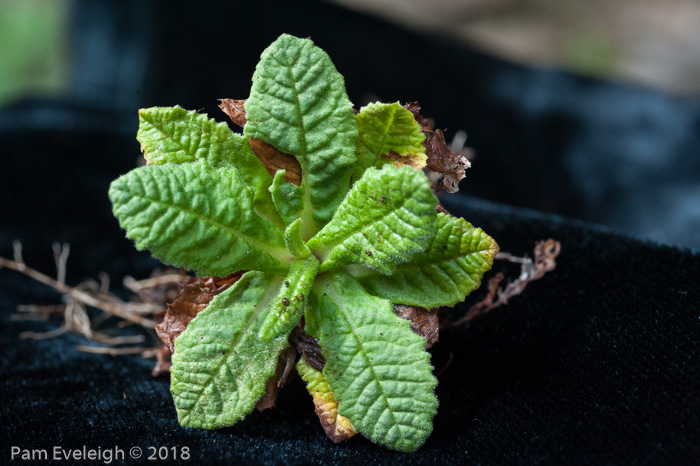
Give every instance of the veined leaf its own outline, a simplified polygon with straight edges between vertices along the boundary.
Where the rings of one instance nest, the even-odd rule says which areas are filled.
[[[279,293],[271,311],[259,331],[259,339],[266,341],[281,335],[287,335],[297,323],[303,314],[310,291],[319,268],[319,261],[312,255],[305,259],[296,259],[291,262],[289,273],[280,288]]]
[[[269,191],[272,179],[263,165],[252,151],[247,137],[233,133],[225,123],[218,123],[204,115],[177,107],[155,107],[139,110],[139,128],[136,139],[141,143],[141,149],[148,163],[154,165],[187,163],[202,160],[213,168],[230,168],[236,170],[245,184],[255,192],[254,206],[264,217],[275,223],[279,223],[279,218],[274,207]]]
[[[304,204],[304,186],[296,186],[285,181],[286,170],[278,170],[273,180],[273,183],[269,189],[275,206],[286,226],[289,225],[301,217]]]
[[[343,271],[338,271],[330,277],[320,276],[312,291],[307,318],[314,321],[319,330],[320,344],[326,359],[323,374],[339,406],[339,412],[350,420],[354,428],[372,441],[396,450],[412,452],[422,445],[432,430],[432,422],[438,403],[433,391],[437,383],[432,373],[429,354],[424,351],[425,340],[411,331],[410,322],[394,315],[389,301],[369,295],[355,279]]]
[[[359,131],[357,142],[357,154],[358,162],[355,166],[355,177],[359,178],[367,167],[378,167],[393,162],[396,166],[406,164],[418,169],[425,166],[427,158],[423,144],[425,137],[420,126],[416,121],[411,112],[397,103],[388,104],[376,102],[363,107],[355,116]]]
[[[326,53],[314,46],[311,40],[298,38],[284,34],[264,51],[254,74],[250,96],[245,103],[247,122],[243,130],[246,136],[261,139],[273,145],[281,151],[296,156],[302,168],[302,184],[304,188],[304,203],[302,217],[302,232],[305,240],[309,238],[327,223],[348,191],[351,172],[349,168],[355,161],[355,141],[358,134],[351,103],[346,95],[343,77],[339,74]]]
[[[224,276],[239,270],[263,270],[282,275],[286,274],[291,257],[286,249],[282,231],[260,217],[252,210],[253,198],[235,171],[225,169],[213,170],[203,162],[176,165],[146,166],[133,170],[114,181],[109,190],[115,216],[139,249],[148,248],[156,258],[173,266],[196,270],[200,275]]]
[[[307,385],[307,389],[312,396],[315,407],[315,411],[327,436],[336,444],[351,438],[356,433],[350,421],[338,412],[338,405],[322,373],[308,365],[302,357],[296,364],[297,371]]]
[[[463,219],[440,213],[437,217],[437,231],[427,249],[416,254],[410,262],[399,265],[391,276],[385,276],[363,269],[356,268],[351,271],[370,293],[397,303],[423,307],[430,309],[439,306],[450,306],[462,301],[470,292],[479,287],[483,274],[491,268],[498,246],[495,241],[480,229],[473,226]]]
[[[352,263],[360,264],[384,274],[390,275],[399,263],[409,261],[417,251],[424,249],[435,232],[435,225],[437,199],[430,190],[429,182],[422,172],[408,167],[397,168],[388,164],[380,170],[372,168],[366,170],[362,178],[356,182],[330,222],[306,244],[322,258],[321,272]]]
[[[175,341],[175,351],[172,357],[171,378],[171,388],[180,424],[184,426],[211,429],[232,425],[253,410],[258,399],[265,394],[266,381],[275,374],[279,354],[287,344],[286,334],[265,342],[257,338],[258,331],[269,311],[282,279],[262,272],[248,272],[235,285],[214,298],[205,310],[192,320],[186,329]]]

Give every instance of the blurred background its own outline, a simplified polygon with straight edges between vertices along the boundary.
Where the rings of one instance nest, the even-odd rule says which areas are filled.
[[[53,178],[61,157],[70,157],[91,141],[92,156],[83,155],[85,162],[124,172],[136,164],[139,153],[135,139],[138,107],[180,105],[225,121],[217,106],[217,98],[245,98],[259,53],[282,32],[311,38],[329,54],[346,80],[350,97],[357,107],[371,100],[402,101],[415,100],[458,147],[466,133],[468,146],[474,150],[473,166],[461,186],[461,193],[601,224],[640,237],[686,247],[700,248],[700,79],[700,1],[696,0],[460,0],[341,0],[197,3],[180,0],[0,0],[0,145],[6,172],[18,177],[37,178],[36,165],[54,166],[44,176]],[[57,208],[50,195],[35,194],[32,212],[5,217],[40,227],[41,209]],[[1,191],[4,201],[14,195],[8,186]],[[86,179],[68,180],[73,190]],[[19,231],[6,224],[8,238]],[[50,233],[60,237],[60,227]]]

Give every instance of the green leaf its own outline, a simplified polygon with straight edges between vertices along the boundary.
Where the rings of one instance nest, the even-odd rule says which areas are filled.
[[[292,224],[295,220],[300,218],[302,213],[304,202],[303,197],[304,190],[303,186],[296,186],[285,181],[286,170],[282,169],[277,171],[272,184],[269,189],[275,206],[286,226]]]
[[[298,219],[290,224],[284,232],[285,243],[287,248],[296,259],[305,259],[311,255],[311,251],[304,243],[301,237],[301,219]]]
[[[306,243],[322,260],[321,272],[352,263],[360,264],[384,274],[390,275],[399,263],[409,261],[417,251],[423,250],[435,231],[435,225],[437,199],[430,190],[429,182],[422,172],[408,167],[397,168],[387,164],[380,171],[370,167],[354,185],[330,222],[313,238]]]
[[[176,339],[171,370],[171,388],[180,424],[184,426],[211,429],[232,425],[254,409],[256,401],[264,394],[267,380],[274,375],[280,353],[287,345],[286,335],[264,342],[257,338],[257,333],[268,312],[283,278],[259,272],[248,272],[232,287],[216,296],[205,309],[191,321],[184,332]]]
[[[177,107],[155,107],[139,110],[139,128],[136,139],[141,143],[141,149],[148,163],[154,165],[187,163],[202,160],[213,168],[232,168],[238,172],[243,182],[255,192],[254,206],[263,216],[276,223],[280,220],[274,207],[269,191],[272,179],[266,169],[253,152],[246,137],[233,133],[225,123],[218,123],[204,115]]]
[[[296,259],[291,262],[289,273],[282,284],[272,309],[259,331],[259,338],[264,341],[283,335],[287,335],[297,323],[303,314],[310,291],[319,268],[319,263],[315,256],[311,256],[306,259]]]
[[[355,166],[355,177],[359,178],[366,168],[377,167],[390,163],[408,164],[416,168],[422,168],[426,162],[425,148],[423,144],[425,137],[420,126],[416,121],[412,113],[397,103],[388,104],[376,102],[363,107],[355,117],[359,131],[357,142],[357,154],[358,162]]]
[[[424,307],[429,309],[440,306],[451,306],[464,300],[465,296],[479,287],[484,273],[490,269],[498,249],[496,242],[479,228],[475,228],[465,220],[440,213],[437,217],[437,231],[427,249],[415,255],[411,261],[400,265],[391,276],[385,276],[363,269],[356,268],[351,271],[370,293],[396,303]]]
[[[196,270],[200,275],[224,276],[239,270],[262,270],[282,275],[286,274],[291,257],[286,249],[282,231],[252,212],[253,198],[235,171],[225,169],[213,170],[203,162],[176,165],[146,166],[131,171],[113,182],[109,191],[115,216],[139,249],[148,248],[156,258],[173,266]]]
[[[326,53],[314,46],[312,41],[284,34],[264,51],[254,74],[250,96],[245,103],[247,122],[243,130],[246,136],[262,139],[281,151],[296,156],[302,168],[302,184],[304,188],[304,202],[302,214],[302,231],[304,239],[308,239],[328,222],[349,189],[351,172],[350,167],[355,161],[355,141],[358,134],[351,103],[346,95],[343,77],[338,73]]]
[[[356,280],[342,270],[329,277],[320,277],[312,291],[307,318],[314,320],[319,329],[320,342],[326,361],[323,374],[339,406],[339,412],[350,420],[354,429],[374,442],[396,450],[412,452],[422,445],[432,430],[432,422],[438,403],[433,391],[437,382],[431,371],[430,356],[424,349],[425,339],[412,332],[409,321],[396,317],[389,301],[369,295]]]

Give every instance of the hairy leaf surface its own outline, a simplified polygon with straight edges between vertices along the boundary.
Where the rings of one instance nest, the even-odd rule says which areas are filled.
[[[421,446],[432,430],[432,422],[438,403],[433,391],[437,383],[432,373],[429,354],[424,351],[425,339],[412,332],[409,321],[397,317],[393,312],[389,301],[369,295],[359,283],[347,273],[340,271],[329,276],[320,277],[313,289],[307,317],[318,327],[320,343],[326,360],[323,374],[339,405],[339,412],[350,420],[355,429],[371,440],[392,449],[410,452]]]
[[[380,170],[371,168],[355,183],[333,218],[318,234],[306,244],[322,258],[321,272],[352,263],[360,264],[384,274],[391,274],[399,263],[409,261],[417,251],[423,250],[435,231],[436,206],[437,200],[430,190],[429,183],[422,172],[408,167],[397,168],[388,164]]]
[[[213,170],[203,162],[176,165],[146,166],[131,171],[113,182],[109,192],[115,216],[139,249],[148,248],[154,256],[167,264],[197,271],[201,275],[223,276],[238,270],[261,270],[285,275],[290,254],[285,247],[283,232],[253,212],[253,196],[234,171],[225,169]]]
[[[270,190],[274,204],[285,225],[289,225],[301,217],[304,204],[304,187],[295,185],[285,181],[286,170],[278,170],[273,180]]]
[[[285,243],[287,248],[296,259],[304,259],[310,256],[311,252],[307,245],[303,241],[301,234],[301,219],[297,219],[287,227],[284,232]]]
[[[357,154],[358,162],[355,166],[355,175],[358,179],[367,167],[379,167],[387,163],[404,164],[410,165],[414,168],[422,168],[426,162],[425,148],[423,144],[425,137],[420,126],[416,121],[412,113],[398,103],[387,104],[376,102],[363,107],[355,117],[358,125]]]
[[[202,160],[213,168],[231,168],[238,172],[241,178],[255,193],[254,206],[264,216],[276,223],[278,219],[269,191],[272,179],[263,165],[252,151],[247,137],[232,132],[225,123],[218,123],[205,115],[176,106],[174,107],[155,107],[139,110],[139,128],[136,139],[141,143],[141,149],[148,164],[158,165],[187,163]]]
[[[247,120],[244,130],[244,135],[264,140],[283,152],[294,155],[301,165],[304,190],[303,222],[302,231],[306,240],[327,223],[349,189],[351,172],[349,168],[355,161],[355,143],[357,131],[351,104],[345,92],[344,81],[325,52],[314,46],[312,41],[284,34],[264,51],[255,71],[250,95],[245,104]]]
[[[259,272],[248,272],[232,287],[215,297],[206,309],[197,315],[187,328],[175,341],[175,351],[172,357],[171,388],[180,423],[184,426],[211,429],[232,425],[253,410],[258,399],[264,395],[267,380],[275,374],[279,354],[287,344],[286,334],[265,342],[257,338],[258,329],[268,314],[283,278]]]
[[[462,301],[470,292],[479,287],[484,273],[491,269],[493,259],[498,251],[497,243],[482,230],[474,227],[463,219],[440,213],[437,217],[437,231],[427,249],[416,254],[411,261],[399,265],[391,276],[385,276],[356,268],[351,271],[365,287],[371,293],[396,303],[432,308],[442,306],[450,306]]]
[[[281,335],[287,335],[297,323],[303,314],[310,291],[319,268],[319,263],[315,256],[311,256],[306,259],[296,259],[291,262],[289,273],[282,284],[272,309],[259,331],[259,338],[266,341]]]

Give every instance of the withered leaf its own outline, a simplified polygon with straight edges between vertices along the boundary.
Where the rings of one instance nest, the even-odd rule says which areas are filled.
[[[245,126],[247,120],[245,111],[244,107],[245,99],[241,100],[229,99],[219,99],[220,103],[219,107],[233,122],[233,123],[242,128]]]
[[[408,102],[404,107],[412,113],[416,121],[420,124],[426,139],[423,144],[426,149],[427,161],[427,167],[433,171],[445,175],[442,179],[437,182],[433,188],[437,191],[441,190],[445,190],[449,193],[457,192],[459,183],[465,176],[465,170],[472,166],[466,157],[456,154],[448,149],[443,132],[439,129],[435,130],[432,126],[420,113],[421,108],[418,102]]]
[[[266,393],[256,404],[256,410],[261,411],[275,407],[277,397],[280,389],[284,386],[295,364],[297,356],[297,352],[295,348],[290,346],[283,350],[279,357],[275,375],[271,377],[266,383]]]
[[[304,359],[307,364],[317,370],[322,371],[325,365],[325,358],[322,353],[322,351],[317,339],[313,338],[297,325],[292,331],[289,338],[290,343],[295,347],[297,351]]]
[[[404,165],[408,165],[415,169],[421,169],[424,165],[419,161],[415,155],[411,154],[402,155],[392,150],[385,154],[381,154],[381,158],[389,160],[393,160],[396,162],[394,164],[399,167]]]
[[[312,396],[316,414],[319,418],[322,427],[328,438],[336,444],[340,443],[353,437],[356,433],[349,419],[340,414],[338,410],[338,404],[334,397],[322,372],[313,368],[305,363],[305,360],[301,359],[297,364],[297,370],[307,385],[307,389]]]
[[[338,444],[353,437],[356,433],[350,421],[345,417],[338,413],[338,405],[332,397],[329,399],[320,394],[314,393],[313,398],[316,413],[319,418],[321,425],[328,438],[336,444]]]
[[[151,373],[152,376],[155,377],[170,371],[171,364],[171,352],[167,346],[161,346],[158,351],[157,356],[156,364]]]
[[[399,305],[395,304],[392,307],[393,312],[400,317],[411,321],[411,329],[417,334],[426,338],[426,344],[425,349],[429,349],[438,341],[439,333],[439,318],[437,309],[431,310],[416,306]]]
[[[262,140],[250,137],[249,142],[252,149],[255,154],[265,167],[272,178],[278,170],[282,169],[286,170],[285,181],[293,184],[297,186],[301,186],[302,176],[302,169],[297,159],[292,155],[280,151],[273,146]]]
[[[156,332],[167,349],[172,353],[174,349],[174,341],[185,329],[191,320],[200,312],[205,309],[213,297],[227,289],[243,275],[244,271],[240,271],[225,277],[203,277],[192,283],[185,283],[177,299],[168,305],[163,321],[156,326]]]
[[[302,169],[297,159],[292,155],[280,151],[270,144],[260,139],[250,138],[249,141],[251,148],[258,158],[263,164],[270,175],[274,177],[277,171],[281,169],[286,170],[285,181],[300,186],[302,178],[301,175]],[[244,104],[246,100],[224,99],[219,99],[221,103],[219,106],[224,113],[239,127],[243,128],[247,122]]]

